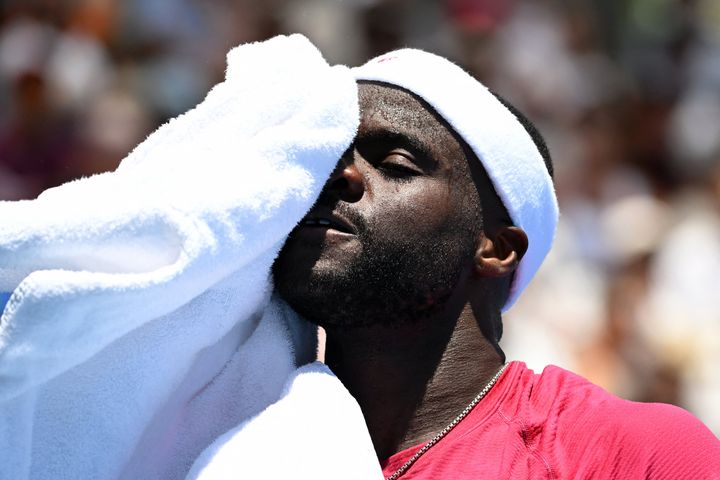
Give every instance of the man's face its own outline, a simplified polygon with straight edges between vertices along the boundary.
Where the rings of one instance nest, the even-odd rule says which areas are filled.
[[[402,323],[417,320],[440,309],[464,274],[470,271],[481,226],[480,202],[461,143],[420,101],[402,90],[382,85],[363,83],[358,86],[361,112],[359,129],[354,143],[341,159],[315,205],[290,235],[272,269],[278,293],[301,315],[324,326],[341,326]]]

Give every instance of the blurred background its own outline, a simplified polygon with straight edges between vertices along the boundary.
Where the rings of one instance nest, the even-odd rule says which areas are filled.
[[[214,0],[0,0],[0,200],[32,199],[43,190],[68,180],[115,168],[121,159],[160,123],[194,106],[223,75],[226,53],[232,46],[289,32],[303,32],[335,63],[357,65],[377,54],[403,46],[422,48],[450,57],[528,114],[546,137],[554,159],[556,184],[562,212],[555,248],[534,283],[506,317],[503,345],[509,359],[521,359],[538,371],[551,362],[574,371],[620,396],[635,400],[668,402],[687,408],[720,435],[720,2],[716,0]]]

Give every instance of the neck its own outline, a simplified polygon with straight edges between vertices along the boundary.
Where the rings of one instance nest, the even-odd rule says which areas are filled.
[[[483,333],[482,325],[489,325],[489,317],[479,321],[467,304],[454,319],[425,319],[420,323],[398,327],[327,328],[326,362],[358,402],[363,412],[378,458],[382,460],[399,451],[428,440],[450,423],[473,399],[504,362],[502,352]]]

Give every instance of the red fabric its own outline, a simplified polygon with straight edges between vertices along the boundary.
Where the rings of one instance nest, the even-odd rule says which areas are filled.
[[[492,390],[458,426],[420,458],[401,478],[405,480],[436,479],[600,479],[689,480],[720,479],[720,442],[705,426],[689,413],[677,407],[663,404],[644,404],[623,400],[610,394],[579,376],[555,366],[547,367],[542,374],[536,374],[522,363],[512,362]],[[390,476],[416,452],[421,445],[397,453],[382,463],[385,476]]]

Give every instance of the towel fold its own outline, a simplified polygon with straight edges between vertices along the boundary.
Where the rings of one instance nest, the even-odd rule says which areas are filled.
[[[269,480],[290,478],[364,480],[383,479],[382,471],[371,447],[372,443],[359,406],[340,382],[324,364],[317,362],[300,368],[289,378],[281,399],[258,415],[221,437],[200,456],[188,476],[188,480],[265,479]],[[316,452],[316,457],[308,456],[308,448]]]
[[[277,400],[290,373],[313,358],[314,331],[278,300],[271,301],[270,266],[288,233],[311,206],[339,157],[353,139],[358,120],[356,84],[346,67],[330,67],[307,38],[295,35],[239,47],[229,52],[226,79],[211,90],[201,104],[157,129],[124,160],[116,171],[81,179],[44,192],[36,200],[0,203],[0,292],[11,292],[0,321],[0,478],[24,479],[137,478],[183,478],[199,454],[217,438]]]

